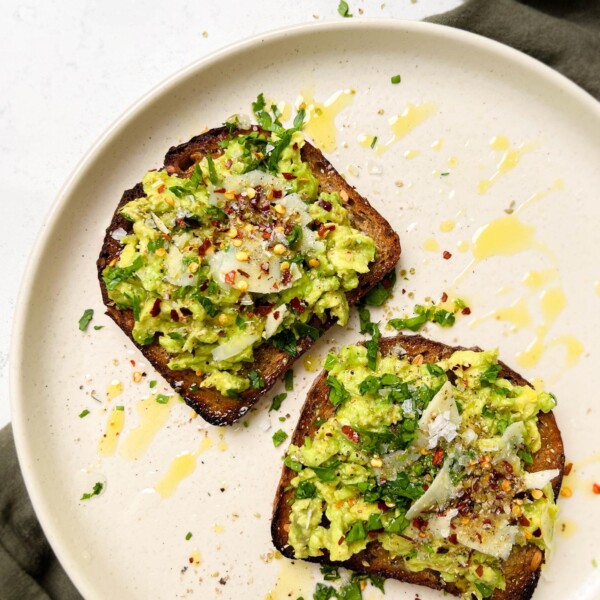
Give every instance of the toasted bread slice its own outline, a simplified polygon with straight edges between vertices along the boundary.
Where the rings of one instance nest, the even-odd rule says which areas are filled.
[[[402,558],[393,558],[377,541],[373,541],[362,551],[352,556],[349,560],[339,563],[332,562],[326,554],[319,557],[304,559],[313,562],[341,566],[362,574],[373,574],[386,578],[391,578],[459,595],[460,591],[454,584],[444,582],[437,572],[428,569],[418,572],[409,571]],[[502,565],[507,587],[504,591],[497,589],[492,596],[492,600],[526,600],[531,598],[538,581],[545,553],[532,543],[524,546],[514,546],[510,556]],[[533,457],[533,464],[527,468],[532,472],[549,469],[558,469],[561,473],[551,482],[556,497],[560,492],[565,460],[562,439],[553,414],[540,412],[538,416],[538,427],[541,438],[541,448]],[[336,409],[329,400],[329,387],[326,383],[327,373],[323,372],[315,381],[308,393],[298,424],[290,442],[301,447],[306,436],[313,437],[320,426],[314,424],[317,419],[327,419],[335,414]],[[295,489],[290,489],[290,482],[297,474],[284,465],[276,495],[271,528],[273,543],[282,554],[289,558],[295,558],[293,547],[288,544],[288,533],[292,501]],[[379,346],[382,356],[393,354],[400,348],[405,351],[409,360],[419,355],[423,356],[424,362],[433,363],[451,356],[454,351],[467,349],[462,347],[453,347],[415,335],[399,335],[379,340]],[[502,362],[502,370],[498,376],[520,386],[530,385],[526,380]],[[479,347],[470,349],[480,351]]]
[[[202,380],[192,370],[174,371],[167,367],[171,355],[155,341],[148,345],[138,346],[147,359],[163,376],[175,390],[183,396],[187,404],[213,425],[230,425],[244,415],[274,384],[289,368],[296,358],[270,345],[264,344],[255,349],[255,362],[247,368],[256,370],[265,382],[264,387],[243,392],[240,399],[225,396],[214,389],[204,388],[194,391],[189,388]],[[319,191],[340,192],[350,216],[352,226],[373,239],[377,248],[376,259],[370,266],[370,272],[359,276],[359,285],[347,294],[349,304],[355,304],[389,272],[395,267],[400,255],[400,244],[398,235],[384,218],[352,187],[346,182],[327,160],[320,151],[307,142],[302,150],[302,157],[310,166],[319,183]],[[111,233],[120,227],[129,233],[133,225],[119,213],[120,209],[130,201],[144,196],[142,185],[138,185],[124,192],[108,227],[97,265],[101,290],[107,313],[131,339],[134,322],[132,310],[118,309],[110,299],[101,274],[106,266],[119,256],[122,245],[111,237]],[[164,166],[169,172],[184,177],[190,177],[196,163],[209,154],[214,157],[220,156],[222,150],[219,143],[228,136],[228,129],[222,126],[192,138],[189,142],[170,149],[165,157]],[[324,331],[336,322],[331,317],[324,323],[314,316],[310,324]],[[298,340],[298,357],[315,342],[307,336]]]

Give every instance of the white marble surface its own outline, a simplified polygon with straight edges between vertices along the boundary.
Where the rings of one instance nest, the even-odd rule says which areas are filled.
[[[325,0],[241,2],[237,0],[225,0],[215,3],[197,1],[123,0],[84,1],[72,0],[3,0],[0,24],[0,79],[3,83],[0,98],[0,179],[3,183],[3,197],[0,203],[0,364],[0,427],[10,420],[8,369],[13,314],[31,246],[58,191],[78,162],[104,130],[143,94],[177,70],[231,43],[273,29],[295,24],[338,19],[337,0]],[[461,0],[389,0],[385,2],[348,0],[354,18],[399,18],[416,20],[456,7]]]

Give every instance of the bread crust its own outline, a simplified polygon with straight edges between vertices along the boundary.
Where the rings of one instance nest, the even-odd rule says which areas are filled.
[[[112,231],[121,228],[129,233],[132,229],[132,224],[119,214],[120,209],[130,201],[144,196],[142,185],[138,184],[124,192],[107,229],[97,265],[99,281],[106,312],[126,334],[149,361],[196,412],[213,425],[230,425],[242,417],[275,383],[290,367],[294,361],[315,342],[308,336],[298,340],[298,353],[295,358],[271,345],[263,345],[254,350],[254,364],[248,366],[246,370],[255,369],[266,383],[263,388],[244,391],[238,399],[228,397],[211,388],[201,388],[196,391],[189,390],[191,386],[200,384],[201,380],[192,370],[172,371],[167,365],[171,357],[159,344],[156,339],[151,344],[143,346],[136,343],[132,336],[134,322],[132,310],[118,309],[110,299],[102,277],[102,270],[121,254],[122,245],[111,237]],[[369,202],[344,180],[318,149],[307,142],[302,150],[302,158],[309,164],[319,183],[319,192],[345,191],[348,197],[345,203],[353,227],[374,239],[377,251],[376,259],[368,273],[359,276],[359,286],[347,294],[349,304],[355,304],[389,272],[394,268],[400,256],[400,242],[397,234],[386,220],[371,206]],[[226,127],[220,127],[206,132],[177,147],[172,147],[165,156],[164,167],[182,177],[189,177],[196,163],[208,154],[216,158],[222,151],[219,143],[229,135]],[[337,322],[333,317],[322,323],[316,316],[309,323],[323,332]]]
[[[312,562],[342,566],[362,574],[373,574],[448,592],[458,596],[461,592],[455,585],[445,583],[435,571],[429,569],[419,572],[409,571],[402,558],[392,558],[377,541],[373,541],[365,549],[343,562],[332,562],[326,555],[304,559]],[[531,598],[537,584],[545,553],[532,543],[525,546],[515,546],[502,568],[506,581],[506,590],[495,590],[491,600],[527,600]],[[542,443],[541,448],[533,457],[533,464],[527,468],[533,472],[548,469],[559,469],[559,474],[552,482],[554,494],[558,496],[562,482],[565,460],[562,438],[552,412],[538,414],[538,426]],[[329,388],[326,384],[327,372],[322,372],[314,382],[308,393],[298,423],[291,440],[291,444],[302,445],[306,436],[313,437],[318,429],[314,424],[316,418],[327,419],[335,414],[336,408],[329,401]],[[426,363],[433,363],[449,357],[454,351],[467,348],[450,346],[416,335],[399,335],[394,337],[380,338],[379,345],[382,356],[390,355],[402,348],[410,360],[420,354]],[[288,503],[293,497],[294,489],[286,490],[296,473],[284,465],[275,498],[271,529],[274,546],[286,557],[294,558],[294,550],[288,543],[288,535],[285,529],[290,520],[291,507]],[[515,385],[531,385],[521,376],[500,361],[502,368],[499,377],[505,378]],[[482,349],[475,347],[469,349],[477,351]]]

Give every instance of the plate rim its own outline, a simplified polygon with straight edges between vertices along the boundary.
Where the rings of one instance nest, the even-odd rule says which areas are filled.
[[[91,597],[98,593],[91,580],[85,577],[76,559],[62,541],[59,529],[54,524],[51,511],[44,501],[43,487],[35,476],[34,458],[29,451],[26,438],[27,417],[24,411],[21,364],[24,356],[25,344],[24,329],[29,311],[27,300],[31,295],[36,273],[40,266],[43,252],[69,199],[69,190],[78,185],[102,150],[111,143],[132,120],[158,97],[179,85],[183,80],[235,55],[266,43],[273,43],[300,38],[317,30],[319,36],[345,29],[372,31],[387,29],[400,33],[413,33],[442,38],[453,43],[465,44],[491,52],[503,59],[515,62],[564,91],[564,93],[583,105],[600,119],[600,103],[589,93],[564,75],[538,60],[505,44],[478,34],[436,23],[385,18],[362,18],[358,20],[325,20],[318,23],[303,23],[282,27],[252,36],[225,46],[177,70],[143,94],[117,117],[96,140],[75,166],[56,195],[35,238],[24,270],[17,297],[13,319],[9,352],[9,394],[12,428],[19,463],[28,494],[39,522],[54,553],[78,591],[86,597]]]

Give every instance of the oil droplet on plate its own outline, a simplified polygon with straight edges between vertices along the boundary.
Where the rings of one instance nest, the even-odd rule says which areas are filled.
[[[453,157],[449,157],[447,161],[447,166],[452,168],[458,166],[459,162],[457,157],[451,156]]]
[[[323,103],[316,101],[310,92],[306,91],[302,93],[298,103],[300,106],[303,102],[306,106],[306,121],[304,126],[304,130],[308,137],[312,139],[320,149],[326,152],[332,152],[336,150],[337,146],[335,119],[341,111],[349,106],[352,102],[356,90],[346,89],[337,91],[332,95]]]
[[[539,270],[540,271],[533,270],[526,273],[522,280],[525,285],[533,290],[540,289],[558,277],[558,270],[554,267],[553,269]]]
[[[113,380],[107,388],[107,399],[109,402],[119,396],[123,393],[124,389],[122,382],[117,380]]]
[[[214,524],[211,528],[213,532],[218,533],[223,533],[225,530],[224,526],[219,524]]]
[[[314,372],[319,369],[320,365],[320,357],[312,353],[307,353],[303,359],[303,364],[307,372]]]
[[[198,549],[194,549],[190,554],[188,561],[189,564],[194,567],[198,567],[201,563],[202,562],[202,558],[200,553]]]
[[[475,327],[485,320],[490,318],[511,323],[514,329],[531,326],[532,320],[527,304],[523,298],[518,298],[511,306],[497,309],[482,317],[473,320],[470,324],[471,327]]]
[[[436,105],[432,103],[428,103],[416,104],[408,103],[406,107],[402,113],[392,118],[389,122],[392,132],[392,137],[382,145],[378,146],[377,152],[380,154],[390,149],[390,147],[410,133],[413,129],[433,115],[436,109]]]
[[[167,472],[158,482],[154,487],[156,491],[162,498],[166,498],[174,494],[177,488],[181,482],[192,474],[195,470],[198,456],[212,446],[212,442],[207,435],[202,441],[195,452],[184,452],[173,459]]]
[[[453,220],[446,220],[441,223],[439,228],[441,232],[447,233],[451,232],[456,226],[456,222]]]
[[[442,148],[444,144],[444,140],[440,138],[440,139],[435,140],[431,145],[431,148],[436,151],[440,151]]]
[[[265,600],[287,600],[301,596],[306,598],[311,597],[314,584],[311,566],[301,561],[292,562],[287,560],[278,561],[280,570],[276,581],[270,592],[266,593]]]
[[[575,533],[577,529],[575,522],[571,520],[565,519],[560,519],[556,524],[555,530],[558,532],[561,537],[568,538],[572,537]]]
[[[554,287],[543,292],[540,296],[540,301],[543,318],[543,323],[536,328],[536,335],[525,351],[518,353],[516,359],[519,365],[526,368],[531,368],[537,364],[546,348],[545,339],[550,328],[558,316],[566,306],[566,298],[562,289],[558,287]]]
[[[468,242],[464,240],[461,240],[457,242],[457,249],[461,252],[466,252],[469,250],[470,246]]]
[[[522,157],[526,154],[532,151],[538,147],[540,143],[528,142],[516,148],[511,148],[508,139],[504,136],[496,136],[491,140],[490,145],[493,150],[505,152],[504,153],[498,164],[494,173],[491,177],[480,181],[478,185],[478,192],[482,194],[486,193],[497,180],[501,176],[507,173],[517,167]]]
[[[432,238],[425,240],[423,243],[423,249],[429,252],[437,252],[440,250],[440,246],[438,242],[433,238]]]
[[[476,261],[481,261],[493,256],[510,256],[524,251],[533,247],[534,243],[534,228],[522,222],[513,215],[509,215],[495,220],[480,228],[475,234],[473,241],[473,254]]]
[[[174,396],[169,396],[167,403],[160,403],[156,401],[157,393],[152,395],[138,402],[136,408],[140,421],[138,425],[131,429],[127,436],[124,440],[120,450],[120,455],[129,460],[135,460],[141,457],[147,450],[156,435],[168,421],[170,410]]]
[[[227,442],[224,438],[225,434],[223,432],[219,432],[218,436],[219,436],[218,450],[222,452],[225,452],[228,448],[228,446]]]
[[[406,150],[403,155],[405,159],[410,160],[412,160],[418,156],[419,156],[420,152],[418,150],[412,149],[414,150]]]
[[[600,296],[600,282],[596,282],[594,285],[595,289],[597,295]]]
[[[103,456],[111,456],[116,450],[119,438],[125,423],[125,414],[124,410],[118,408],[114,408],[109,415],[105,431],[98,444],[98,451]]]
[[[358,138],[360,145],[366,148],[370,148],[374,147],[377,138],[373,135],[368,134],[366,135],[360,135]]]

